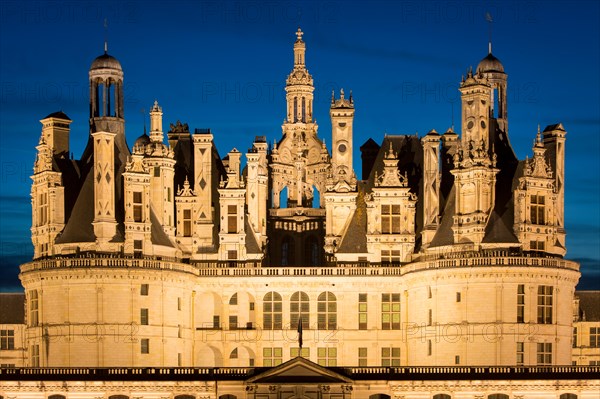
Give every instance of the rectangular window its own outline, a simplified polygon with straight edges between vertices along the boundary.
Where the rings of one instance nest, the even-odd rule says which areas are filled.
[[[551,365],[552,363],[552,343],[537,343],[537,364],[540,365]]]
[[[271,367],[276,366],[282,364],[282,355],[283,351],[281,347],[277,347],[273,348],[263,348],[263,365],[266,367]]]
[[[144,354],[149,354],[149,339],[145,338],[144,338],[142,339],[141,340],[141,353]]]
[[[530,248],[531,250],[544,251],[545,249],[545,243],[544,241],[532,240],[530,242]]]
[[[238,316],[234,315],[230,315],[229,318],[229,329],[232,330],[238,329]]]
[[[433,325],[432,309],[429,309],[428,312],[428,319],[427,323],[429,323],[426,325],[430,326]]]
[[[427,352],[428,356],[431,356],[432,354],[432,340],[428,340],[427,343],[428,347],[427,348]]]
[[[456,295],[456,302],[461,302],[461,292],[457,292]]]
[[[457,355],[455,357],[455,365],[460,365],[460,357],[461,356]]]
[[[388,294],[382,294],[382,306],[381,310],[382,324],[382,330],[400,330],[400,293],[395,293],[391,294],[387,293]]]
[[[531,195],[530,202],[530,216],[532,224],[545,225],[545,197],[542,195]]]
[[[400,234],[400,205],[381,205],[381,234]]]
[[[0,350],[14,350],[14,330],[10,330],[6,329],[7,330],[0,330]]]
[[[140,295],[144,296],[148,296],[149,292],[149,284],[141,284],[140,293]]]
[[[552,316],[553,304],[553,286],[539,286],[538,289],[537,317],[538,324],[552,324],[553,320]]]
[[[389,367],[391,366],[396,367],[400,366],[400,348],[390,347],[381,348],[381,363],[383,367]]]
[[[40,367],[40,362],[39,345],[35,344],[37,345],[32,345],[31,350],[31,366],[34,367]]]
[[[517,298],[517,323],[524,323],[525,321],[525,287],[522,283],[518,285]]]
[[[29,306],[30,312],[29,314],[30,318],[30,326],[37,326],[39,322],[38,305],[39,307],[38,298],[38,294],[37,290],[33,290],[31,291],[30,292],[30,302]]]
[[[399,263],[401,259],[400,258],[400,250],[388,250],[382,249],[381,252],[381,262],[384,263]]]
[[[600,327],[590,327],[590,339],[589,346],[592,348],[596,348],[600,347]]]
[[[576,348],[578,344],[578,331],[577,327],[574,327],[573,330],[572,347],[572,348]]]
[[[237,233],[237,206],[235,205],[228,205],[227,210],[228,218],[228,222],[227,226],[228,226],[227,232],[230,233]]]
[[[149,323],[149,317],[148,310],[147,308],[143,308],[141,309],[140,310],[140,324],[143,325],[148,325]]]
[[[333,347],[329,347],[327,348],[323,347],[319,347],[317,350],[317,363],[322,366],[327,367],[333,367],[337,366],[337,348]]]
[[[38,225],[40,226],[45,225],[48,221],[48,194],[46,193],[42,193],[39,195],[38,214]]]
[[[213,318],[213,328],[216,329],[220,329],[220,316],[218,315],[214,315]]]
[[[237,254],[238,254],[237,250],[228,250],[228,260],[236,260],[238,256]]]
[[[182,353],[178,353],[178,367],[181,367],[182,365]]]
[[[358,326],[359,330],[367,330],[367,294],[359,294],[358,315]]]
[[[358,365],[362,367],[366,367],[368,364],[368,349],[365,347],[360,347],[362,348],[358,348]]]
[[[142,204],[142,192],[133,192],[133,216],[134,222],[142,222],[143,209]]]
[[[183,236],[186,237],[191,237],[192,233],[192,219],[191,210],[189,209],[184,209],[183,212]]]
[[[255,309],[255,303],[253,302],[249,302],[249,309],[250,311],[254,311]]]
[[[516,365],[520,366],[524,365],[524,342],[517,342],[516,353]]]
[[[171,202],[172,201],[171,198],[171,187],[167,187],[167,196],[166,200],[167,202]]]
[[[183,298],[179,297],[177,299],[177,310],[180,311],[182,310],[182,299]]]
[[[293,358],[298,357],[299,355],[299,348],[297,347],[294,347],[290,348],[290,357]],[[302,348],[300,357],[309,358],[310,356],[310,348]]]

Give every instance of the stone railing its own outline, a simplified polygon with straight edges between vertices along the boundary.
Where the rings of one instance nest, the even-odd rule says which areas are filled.
[[[401,367],[330,367],[331,370],[356,380],[369,380],[373,379],[400,380],[410,379],[425,380],[438,379],[469,380],[504,379],[526,380],[531,379],[600,379],[600,366],[566,366],[461,366]],[[245,379],[270,369],[266,367],[152,367],[137,368],[133,367],[74,368],[64,367],[49,368],[0,368],[0,380],[102,380],[106,381],[115,380],[144,380],[148,379],[159,380],[224,380]]]
[[[386,264],[361,262],[355,263],[338,262],[327,266],[311,266],[263,267],[257,262],[215,261],[208,261],[185,263],[169,260],[123,258],[119,257],[80,257],[50,258],[31,262],[21,265],[21,273],[62,268],[113,268],[163,270],[169,270],[187,273],[203,277],[241,276],[276,277],[299,276],[399,276],[420,271],[440,269],[491,267],[538,267],[579,271],[579,266],[577,262],[555,258],[541,258],[522,256],[513,256],[493,257],[475,257],[429,260],[403,264]]]

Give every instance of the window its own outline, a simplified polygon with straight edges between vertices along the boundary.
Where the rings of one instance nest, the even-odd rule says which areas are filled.
[[[238,254],[237,250],[227,250],[228,260],[236,260],[238,258]]]
[[[182,353],[178,353],[178,367],[181,367],[182,365]]]
[[[400,205],[381,205],[381,234],[400,234]]]
[[[455,357],[455,365],[460,365],[460,357],[461,356],[457,355]]]
[[[530,243],[530,248],[531,250],[544,251],[545,249],[545,242],[543,241],[535,240],[531,240]]]
[[[509,396],[505,394],[490,394],[489,396],[488,394],[488,399],[509,399]]]
[[[427,355],[430,356],[432,355],[432,340],[428,339],[430,340],[427,340]]]
[[[140,310],[140,324],[143,325],[148,325],[149,323],[149,317],[148,310],[147,308],[143,308],[141,309]]]
[[[183,298],[179,297],[177,299],[177,310],[180,311],[181,311],[182,307],[182,299]]]
[[[552,324],[552,317],[553,295],[553,286],[538,286],[538,293],[537,320],[538,324]]]
[[[282,298],[280,294],[276,292],[269,292],[264,296],[263,303],[263,319],[264,329],[271,330],[278,330],[282,329]]]
[[[160,168],[159,166],[155,166],[154,169],[154,177],[160,177]]]
[[[433,396],[433,399],[451,399],[451,396],[447,394],[437,394]]]
[[[559,399],[576,399],[578,398],[576,394],[569,393],[565,393],[560,395]]]
[[[576,348],[578,343],[578,332],[577,327],[574,327],[573,330],[572,347],[572,348]]]
[[[428,312],[428,318],[427,325],[429,326],[433,325],[432,309],[429,309]]]
[[[149,284],[141,284],[140,293],[140,295],[144,296],[148,296],[149,292]]]
[[[384,263],[397,263],[401,261],[400,256],[400,250],[386,250],[382,249],[381,252],[381,262]]]
[[[396,366],[400,366],[400,348],[389,347],[381,348],[381,363],[383,367]]]
[[[290,321],[291,325],[290,328],[297,329],[298,325],[298,321],[301,316],[302,322],[302,328],[305,329],[309,328],[310,315],[309,306],[309,296],[304,292],[296,292],[292,294],[290,301]]]
[[[520,366],[524,365],[524,342],[517,342],[516,355],[516,365]]]
[[[336,298],[334,294],[330,292],[322,292],[318,297],[318,329],[325,330],[333,330],[337,329],[337,307]]]
[[[141,340],[141,353],[144,354],[149,354],[149,339],[145,338],[144,338],[142,339]]]
[[[326,348],[324,347],[318,347],[317,350],[317,363],[322,366],[337,366],[337,348],[333,347]]]
[[[364,294],[359,294],[358,319],[359,327],[358,325],[359,330],[367,330],[367,319],[368,321],[367,312],[367,294],[363,293]]]
[[[142,217],[143,219],[142,212],[143,208],[142,207],[142,192],[133,192],[133,216],[134,222],[142,222]]]
[[[232,295],[229,301],[229,305],[237,305],[238,303],[238,297],[237,293],[236,293]]]
[[[299,355],[299,348],[297,347],[294,347],[290,348],[290,357],[293,358],[298,357]],[[302,348],[300,356],[305,358],[309,358],[310,356],[310,348]]]
[[[37,326],[39,322],[38,307],[39,303],[38,302],[38,294],[37,290],[33,290],[31,291],[30,292],[30,315],[29,313],[30,319],[30,326]]]
[[[537,364],[540,365],[551,365],[552,363],[552,343],[537,343]]]
[[[134,240],[133,245],[134,243],[134,255],[137,256],[141,256],[143,251],[143,241],[141,240]]]
[[[214,315],[213,318],[213,328],[216,329],[220,329],[220,316],[218,315]]]
[[[590,327],[590,341],[589,346],[592,348],[596,348],[600,347],[600,327]]]
[[[235,315],[230,315],[229,318],[229,330],[234,330],[238,328],[238,317]]]
[[[182,329],[181,325],[178,325],[178,338],[182,338]]]
[[[282,353],[283,351],[281,347],[274,348],[263,348],[263,365],[266,367],[270,367],[280,365],[282,362]]]
[[[34,367],[39,367],[40,365],[39,345],[35,344],[37,345],[32,345],[31,350],[31,366]]]
[[[183,236],[186,237],[191,237],[192,233],[192,222],[191,209],[184,209],[183,212]]]
[[[430,286],[428,286],[427,289],[428,299],[431,299],[432,297],[432,291]]]
[[[236,347],[235,350],[234,348],[230,354],[229,358],[232,359],[238,359],[238,350]]]
[[[456,302],[461,302],[461,292],[456,292]]]
[[[358,348],[358,365],[362,367],[363,366],[367,366],[368,364],[368,349],[365,347],[360,347],[362,348]]]
[[[525,287],[522,283],[518,285],[517,298],[517,323],[524,323],[525,321]]]
[[[382,330],[400,330],[400,293],[395,293],[391,294],[387,293],[382,295],[381,312],[382,318]]]
[[[250,311],[254,311],[255,309],[255,303],[253,302],[249,302],[249,309]]]
[[[530,216],[532,224],[545,225],[545,197],[542,195],[531,195],[530,202]]]
[[[38,226],[40,226],[44,225],[49,222],[48,221],[48,194],[46,193],[41,193],[40,195],[39,193],[38,215]]]
[[[0,350],[14,350],[14,330],[10,330],[6,329],[7,330],[0,330]]]
[[[228,219],[227,217],[228,222],[227,227],[228,225],[227,232],[228,233],[237,233],[237,206],[235,205],[228,205],[227,209]]]

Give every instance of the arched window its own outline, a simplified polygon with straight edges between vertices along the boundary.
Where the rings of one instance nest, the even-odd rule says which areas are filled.
[[[564,393],[560,395],[560,399],[578,399],[578,396],[576,394],[568,393]]]
[[[232,359],[237,359],[238,357],[238,350],[236,347],[235,350],[234,348],[230,354],[229,358]]]
[[[234,395],[228,394],[223,395],[219,396],[219,399],[236,399],[238,398]]]
[[[109,399],[129,399],[129,397],[125,395],[112,395],[107,398]]]
[[[488,395],[488,399],[509,399],[509,396],[507,394],[503,394],[497,393],[496,394],[492,394]]]
[[[291,329],[296,329],[298,325],[298,321],[301,315],[302,319],[302,325],[303,329],[308,329],[310,324],[309,301],[309,296],[304,292],[296,292],[291,296],[290,305],[290,317]]]
[[[269,330],[273,330],[282,329],[282,298],[280,294],[276,292],[269,292],[264,296],[263,303],[263,328]]]
[[[237,293],[236,293],[232,295],[229,301],[229,305],[237,305],[238,303],[238,297]]]
[[[374,394],[369,396],[369,399],[391,399],[391,397],[389,395],[385,394]]]
[[[48,399],[66,399],[66,396],[58,394],[54,394],[56,395],[52,395],[48,396]]]
[[[433,396],[433,399],[451,399],[451,396],[447,394],[437,394]]]
[[[175,399],[195,399],[195,396],[189,395],[185,395],[186,394],[182,395],[178,395],[173,398]]]
[[[334,294],[330,292],[322,292],[318,297],[318,329],[329,330],[333,330],[337,329],[337,309],[336,298]]]

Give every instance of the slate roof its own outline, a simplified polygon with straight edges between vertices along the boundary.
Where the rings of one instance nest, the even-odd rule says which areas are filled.
[[[48,115],[44,118],[42,119],[53,118],[68,120],[72,120],[62,111],[56,111],[58,112],[54,112]]]
[[[0,293],[0,324],[24,324],[25,320],[24,312],[25,310],[25,293]]]
[[[592,321],[596,322],[600,321],[600,291],[575,291],[575,297],[579,298],[579,316],[580,320],[585,321]]]

